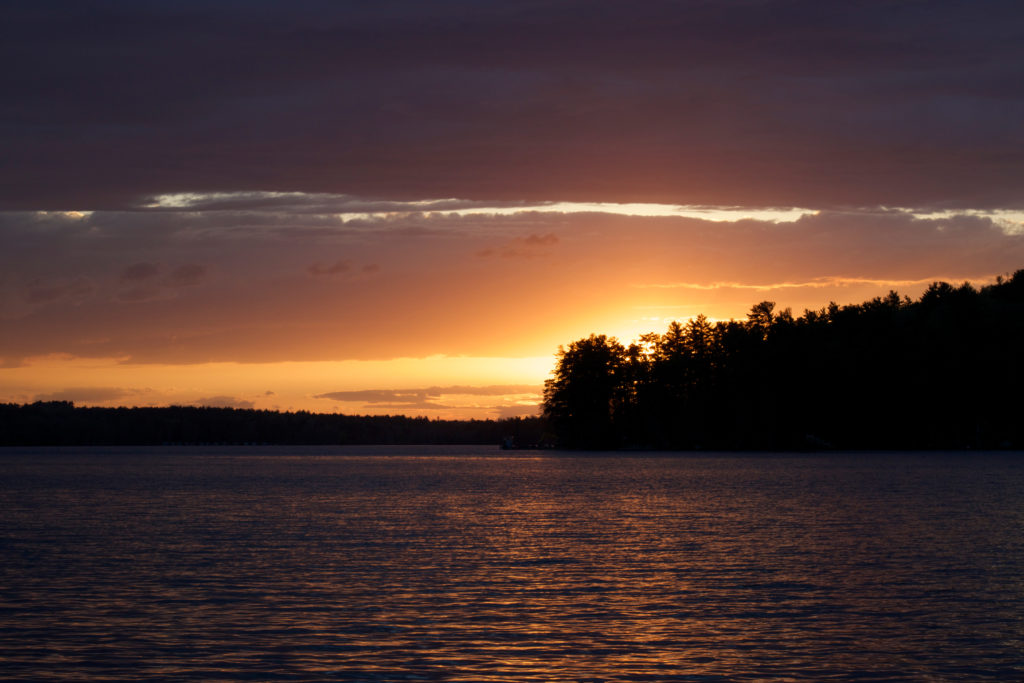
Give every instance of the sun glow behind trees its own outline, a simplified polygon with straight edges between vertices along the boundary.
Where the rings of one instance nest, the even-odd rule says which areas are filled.
[[[986,283],[1024,262],[1024,236],[1015,232],[1008,213],[998,219],[967,211],[927,217],[897,210],[826,211],[613,203],[368,200],[350,196],[295,192],[196,193],[162,196],[124,211],[61,211],[0,214],[0,222],[18,248],[1,253],[0,316],[13,333],[0,340],[0,400],[23,402],[44,399],[72,400],[85,405],[167,405],[173,403],[481,418],[534,412],[557,345],[598,330],[631,340],[702,313],[714,321],[744,318],[751,298],[770,298],[797,311],[868,299],[894,288],[915,297],[934,279]],[[484,386],[535,387],[534,392],[479,390]],[[450,387],[476,387],[458,394]]]
[[[607,335],[592,334],[560,349],[555,371],[545,387],[545,414],[560,446],[576,448],[739,449],[882,449],[1019,448],[1024,442],[1017,398],[1011,390],[1024,380],[1020,351],[1024,344],[1024,269],[1013,276],[977,291],[968,284],[932,283],[917,302],[893,292],[860,304],[809,310],[798,317],[766,300],[752,306],[745,321],[713,324],[701,315],[684,325],[673,321],[664,334],[646,335],[627,345]]]

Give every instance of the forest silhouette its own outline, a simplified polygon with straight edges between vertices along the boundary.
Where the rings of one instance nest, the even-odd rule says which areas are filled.
[[[534,444],[540,440],[543,430],[542,418],[537,417],[516,417],[497,420],[446,420],[394,415],[370,416],[188,406],[116,408],[74,406],[70,401],[47,401],[28,404],[0,404],[0,446],[147,445],[250,444],[306,445],[429,444]]]
[[[860,304],[827,307],[795,317],[789,309],[778,311],[770,300],[754,305],[745,321],[711,322],[702,314],[684,324],[672,322],[664,334],[646,334],[627,346],[606,335],[593,334],[559,349],[555,370],[545,386],[544,415],[558,447],[585,449],[651,448],[658,449],[915,449],[1022,448],[1022,353],[1024,349],[1024,269],[977,290],[969,284],[932,283],[917,302],[893,292]]]

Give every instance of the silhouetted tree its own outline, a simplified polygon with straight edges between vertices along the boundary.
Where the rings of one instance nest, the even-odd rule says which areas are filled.
[[[544,413],[558,434],[561,446],[588,448],[607,448],[619,446],[618,437],[614,424],[631,394],[630,388],[623,384],[628,376],[626,350],[616,339],[600,335],[592,335],[559,349],[553,378],[546,382]]]
[[[860,304],[841,306],[834,303],[796,318],[788,308],[776,313],[774,301],[763,301],[752,307],[747,320],[711,323],[701,314],[684,325],[673,321],[663,335],[650,333],[628,348],[597,334],[560,351],[555,373],[545,392],[545,410],[562,445],[578,447],[632,446],[666,448],[788,448],[833,446],[843,448],[925,448],[1006,447],[1021,444],[1024,366],[1024,273],[1023,269],[978,291],[968,284],[933,283],[916,302],[893,291]]]
[[[760,332],[762,336],[766,336],[772,325],[775,302],[771,301],[762,301],[752,307],[748,315],[748,324],[751,329]]]

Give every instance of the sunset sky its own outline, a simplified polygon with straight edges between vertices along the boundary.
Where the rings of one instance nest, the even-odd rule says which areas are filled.
[[[534,414],[558,346],[598,331],[626,341],[702,312],[714,319],[744,318],[752,304],[769,298],[799,314],[806,308],[861,301],[894,289],[915,298],[933,280],[984,284],[1024,266],[1024,16],[1020,1],[645,0],[639,3],[572,0],[314,2],[13,0],[0,13],[0,401],[71,400],[80,405],[205,405],[480,418]]]

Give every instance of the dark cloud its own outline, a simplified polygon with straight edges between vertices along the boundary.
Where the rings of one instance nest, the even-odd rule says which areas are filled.
[[[174,291],[165,288],[173,288],[197,285],[205,278],[207,267],[197,264],[186,264],[176,267],[159,283],[156,279],[163,270],[163,265],[147,262],[140,262],[127,267],[121,271],[117,281],[124,287],[116,293],[116,300],[128,302],[141,302],[174,297]]]
[[[199,193],[195,192],[147,197],[136,207],[154,210],[175,211],[185,209],[196,212],[217,211],[240,213],[266,212],[287,213],[292,215],[311,214],[406,214],[414,212],[451,212],[472,209],[516,208],[526,206],[524,201],[477,201],[465,199],[446,199],[391,201],[328,193],[313,194],[295,191],[289,192],[242,191],[226,193]]]
[[[454,408],[453,406],[438,403],[430,401],[411,401],[409,402],[397,402],[393,403],[381,402],[376,402],[372,404],[372,409],[383,410],[407,411],[410,410],[448,410]]]
[[[413,390],[367,390],[330,392],[316,395],[315,398],[321,398],[347,402],[386,403],[398,401],[424,401],[428,395],[426,390]]]
[[[136,303],[156,301],[167,296],[159,287],[151,286],[138,286],[123,290],[117,293],[116,300],[123,302],[132,302]]]
[[[448,409],[452,406],[439,403],[435,400],[440,394],[432,393],[428,390],[370,390],[331,392],[314,396],[314,398],[329,399],[341,402],[361,402],[374,409],[403,411],[412,410],[439,410]]]
[[[195,405],[205,407],[225,408],[254,409],[254,404],[252,401],[239,399],[233,396],[221,395],[198,399],[194,403]]]
[[[320,262],[316,262],[306,268],[306,272],[315,277],[329,278],[352,273],[358,273],[364,276],[370,276],[382,270],[379,264],[372,263],[359,266],[357,270],[350,260],[342,259],[329,264],[325,264]]]
[[[350,263],[345,260],[341,260],[329,265],[325,265],[318,262],[311,265],[306,270],[314,276],[328,276],[342,274],[348,272],[351,268]]]
[[[524,244],[531,246],[549,246],[557,244],[559,241],[556,235],[550,233],[542,235],[531,234],[522,240]]]
[[[198,264],[187,264],[176,267],[170,274],[167,279],[167,284],[176,287],[196,285],[203,281],[207,273],[206,266]]]
[[[24,300],[32,304],[43,304],[60,301],[82,301],[95,291],[95,285],[86,278],[79,278],[71,279],[58,277],[54,279],[37,279],[30,283],[24,293]]]
[[[712,2],[593,3],[585,0],[478,2],[455,0],[364,3],[56,1],[5,3],[0,13],[0,149],[0,208],[91,209],[140,206],[156,195],[192,191],[317,191],[387,200],[452,197],[509,201],[532,200],[650,201],[715,205],[1024,207],[1024,88],[1024,14],[1015,0],[968,3],[959,0],[825,3],[818,0],[723,0]],[[206,201],[210,210],[287,206],[292,198],[255,193],[248,197]]]
[[[131,265],[122,270],[119,276],[120,281],[126,283],[134,283],[154,278],[160,273],[160,267],[156,264],[145,262]]]
[[[523,238],[516,238],[497,249],[489,248],[480,250],[475,253],[480,257],[487,257],[498,255],[504,258],[530,258],[540,254],[542,249],[559,244],[559,239],[553,232],[541,235],[531,234]]]
[[[315,398],[323,398],[346,402],[383,403],[408,403],[422,404],[429,399],[437,398],[443,395],[469,395],[496,396],[516,394],[530,394],[535,395],[541,393],[541,387],[530,385],[500,385],[478,386],[454,385],[444,387],[440,386],[418,389],[386,389],[330,392],[316,395]]]
[[[461,408],[450,403],[442,403],[436,400],[443,396],[464,395],[494,397],[516,395],[539,396],[542,392],[542,387],[534,385],[495,385],[481,386],[453,385],[451,386],[436,386],[418,389],[386,389],[328,392],[313,397],[343,402],[356,402],[363,403],[366,409],[406,411],[415,410],[450,410]],[[460,406],[464,410],[471,409],[485,411],[504,417],[509,416],[535,415],[538,411],[537,406],[500,406]]]
[[[483,395],[537,394],[543,389],[534,385],[497,385],[479,386],[453,385],[442,387],[436,386],[425,390],[432,395],[452,394]]]

